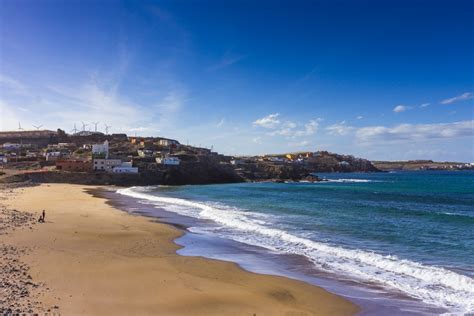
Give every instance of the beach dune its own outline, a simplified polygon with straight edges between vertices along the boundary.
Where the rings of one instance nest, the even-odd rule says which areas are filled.
[[[5,243],[30,249],[21,259],[30,266],[30,273],[35,281],[45,283],[40,289],[40,301],[46,306],[58,306],[61,314],[68,315],[86,314],[91,315],[289,315],[352,315],[358,311],[358,307],[344,299],[312,285],[282,277],[262,275],[244,271],[235,264],[197,257],[177,256],[176,251],[179,247],[172,241],[182,234],[180,230],[169,225],[155,222],[149,218],[129,215],[107,204],[105,199],[94,197],[86,192],[87,187],[78,185],[50,184],[16,189],[16,194],[5,201],[8,206],[23,211],[33,212],[39,216],[41,210],[46,209],[46,223],[34,225],[34,229],[21,229],[1,237]]]

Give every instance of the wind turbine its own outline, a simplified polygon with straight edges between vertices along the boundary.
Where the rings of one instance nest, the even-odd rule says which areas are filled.
[[[18,123],[18,127],[19,125],[18,130],[25,130],[21,127],[21,123],[19,121]]]
[[[86,124],[82,121],[81,121],[83,129],[84,132],[86,127],[87,126],[90,124]]]
[[[38,130],[40,129],[38,128],[40,128],[44,125],[38,125],[40,126],[31,125],[34,127]]]
[[[93,131],[97,132],[97,125],[101,122],[93,122],[91,123],[95,126],[95,130]]]
[[[75,133],[73,134],[76,134],[78,130],[77,131],[76,124],[75,122],[74,125],[74,129],[73,129],[70,131]]]
[[[109,129],[110,128],[113,126],[108,126],[108,125],[104,123],[105,127],[105,128],[106,133],[105,133],[107,136]]]

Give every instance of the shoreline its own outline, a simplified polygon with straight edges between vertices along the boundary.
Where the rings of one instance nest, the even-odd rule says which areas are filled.
[[[205,258],[234,263],[246,271],[259,274],[285,277],[294,280],[298,280],[323,289],[348,300],[360,308],[358,315],[396,315],[403,313],[408,315],[435,314],[446,312],[446,310],[415,299],[401,292],[371,283],[363,283],[341,274],[332,274],[315,268],[313,264],[307,257],[295,254],[275,253],[262,246],[240,242],[235,239],[209,235],[199,229],[215,224],[204,219],[166,209],[166,205],[157,206],[153,203],[148,203],[146,198],[119,193],[114,188],[99,188],[95,193],[107,199],[110,204],[126,213],[138,216],[142,216],[172,225],[184,231],[184,235],[176,239],[175,243],[182,246],[176,253],[185,256],[200,256]]]
[[[174,241],[185,233],[172,226],[143,216],[133,216],[109,205],[105,199],[93,196],[85,191],[95,188],[81,185],[48,184],[15,190],[15,196],[5,202],[7,206],[21,211],[34,210],[35,216],[42,209],[46,209],[46,222],[29,230],[19,229],[7,236],[6,243],[19,247],[31,247],[30,251],[20,258],[29,265],[33,280],[43,282],[51,290],[39,294],[42,303],[60,307],[59,312],[66,314],[128,314],[132,313],[149,314],[240,315],[284,315],[290,313],[301,315],[353,315],[360,309],[350,302],[313,285],[283,277],[264,275],[249,272],[233,263],[199,257],[181,256],[175,252],[181,248]]]

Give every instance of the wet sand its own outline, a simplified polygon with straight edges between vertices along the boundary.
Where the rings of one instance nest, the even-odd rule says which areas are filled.
[[[33,282],[40,284],[35,291],[44,311],[56,307],[61,314],[86,314],[195,315],[353,315],[358,311],[358,307],[344,299],[312,285],[282,277],[262,275],[245,271],[233,263],[195,257],[178,256],[175,251],[180,248],[172,241],[182,235],[182,231],[170,225],[153,222],[149,218],[129,215],[107,204],[105,199],[95,197],[85,192],[92,187],[77,185],[49,184],[40,186],[17,189],[10,195],[0,192],[6,198],[1,202],[9,209],[32,212],[37,218],[42,209],[46,209],[46,223],[26,226],[1,236],[2,245],[28,250],[18,255],[19,260],[27,266]]]

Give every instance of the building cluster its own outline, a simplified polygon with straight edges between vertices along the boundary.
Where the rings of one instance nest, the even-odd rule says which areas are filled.
[[[42,130],[31,131],[0,132],[0,168],[29,169],[44,169],[71,172],[136,174],[157,171],[165,171],[169,169],[184,169],[185,164],[188,171],[201,164],[225,164],[233,167],[235,171],[241,170],[255,174],[259,172],[266,173],[269,166],[276,169],[298,168],[302,167],[323,172],[329,172],[372,171],[376,170],[370,161],[348,155],[339,155],[325,151],[289,153],[278,155],[247,156],[233,157],[219,154],[211,149],[181,144],[177,140],[161,137],[129,137],[125,134],[80,133],[68,134],[59,129],[55,131]],[[439,163],[427,162],[425,168],[435,170],[453,170],[474,169],[474,163]]]
[[[434,171],[439,170],[463,170],[474,169],[474,163],[459,163],[455,164],[450,164],[434,166],[424,166],[420,167],[420,170],[430,170]]]
[[[170,168],[179,168],[184,163],[199,162],[205,157],[229,162],[231,157],[220,155],[210,149],[184,145],[173,139],[158,137],[129,137],[124,134],[101,135],[97,133],[82,134],[78,133],[70,135],[58,130],[58,132],[48,131],[43,133],[39,132],[32,133],[28,131],[8,132],[0,132],[0,163],[1,167],[26,168],[48,168],[52,170],[71,172],[99,172],[136,174],[140,172]]]
[[[299,152],[297,153],[292,153],[277,155],[267,155],[255,156],[237,157],[231,160],[231,164],[236,165],[242,165],[252,163],[266,163],[264,162],[275,164],[299,164],[310,163],[319,158],[322,157],[322,152]]]

